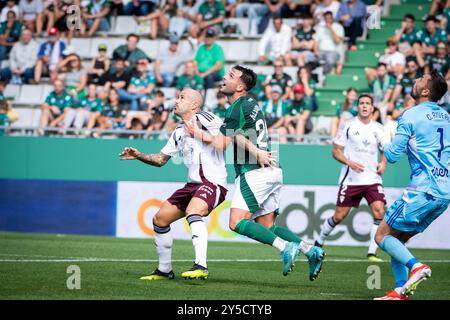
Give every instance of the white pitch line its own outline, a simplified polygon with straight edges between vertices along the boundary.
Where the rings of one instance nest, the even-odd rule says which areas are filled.
[[[0,263],[4,262],[7,263],[56,263],[79,262],[134,262],[138,263],[143,262],[158,262],[158,259],[119,259],[97,258],[69,258],[65,259],[0,259]],[[208,259],[208,262],[257,262],[279,262],[281,259]],[[369,263],[373,264],[382,263],[389,263],[389,261],[375,262],[367,260],[359,259],[326,259],[325,263],[331,262],[346,263]],[[433,263],[450,263],[450,260],[422,260],[422,262]],[[176,259],[171,262],[192,262],[192,259]],[[307,259],[298,259],[297,261],[307,262]]]

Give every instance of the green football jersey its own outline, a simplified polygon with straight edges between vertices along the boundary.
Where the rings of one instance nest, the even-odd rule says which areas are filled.
[[[238,134],[242,135],[251,142],[258,148],[262,150],[269,150],[268,145],[268,131],[264,115],[256,100],[247,96],[242,96],[235,101],[227,110],[227,114],[223,124],[220,129],[221,133],[232,138]],[[237,177],[238,176],[246,172],[260,168],[260,166],[252,155],[237,146],[234,140],[234,164]]]

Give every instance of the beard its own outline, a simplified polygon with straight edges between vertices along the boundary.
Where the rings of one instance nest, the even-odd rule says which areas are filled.
[[[412,92],[411,91],[411,96],[414,100],[418,100],[416,99],[420,98],[420,96],[417,90],[416,86],[414,86]]]

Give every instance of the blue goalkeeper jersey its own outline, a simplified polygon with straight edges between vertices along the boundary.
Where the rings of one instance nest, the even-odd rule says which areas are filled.
[[[425,102],[405,111],[399,119],[397,131],[392,143],[384,146],[384,152],[388,161],[392,163],[398,161],[406,148],[409,162],[411,169],[411,179],[407,189],[428,193],[436,197],[441,198],[450,199],[449,167],[450,163],[450,117],[448,113],[434,102]]]

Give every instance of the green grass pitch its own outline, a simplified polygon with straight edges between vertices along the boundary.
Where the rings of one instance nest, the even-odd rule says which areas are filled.
[[[327,258],[322,273],[314,283],[308,280],[308,266],[303,256],[296,262],[295,271],[285,278],[281,275],[282,264],[278,253],[271,247],[259,244],[245,243],[209,242],[208,254],[210,275],[208,280],[184,280],[179,273],[191,268],[193,259],[193,248],[190,241],[175,241],[173,252],[175,281],[143,281],[138,278],[154,270],[157,257],[152,239],[126,239],[107,237],[29,234],[24,233],[0,233],[0,299],[200,299],[330,299],[371,299],[392,288],[393,280],[389,263],[373,263],[365,260],[366,248],[326,246]],[[432,278],[420,285],[413,299],[450,299],[450,250],[411,250],[418,258],[428,262],[433,271]],[[66,283],[69,276],[66,269],[71,265],[78,265],[81,271],[81,289],[69,290]],[[368,267],[375,264],[381,269],[381,289],[367,289]],[[387,259],[386,254],[379,252],[382,258]]]

